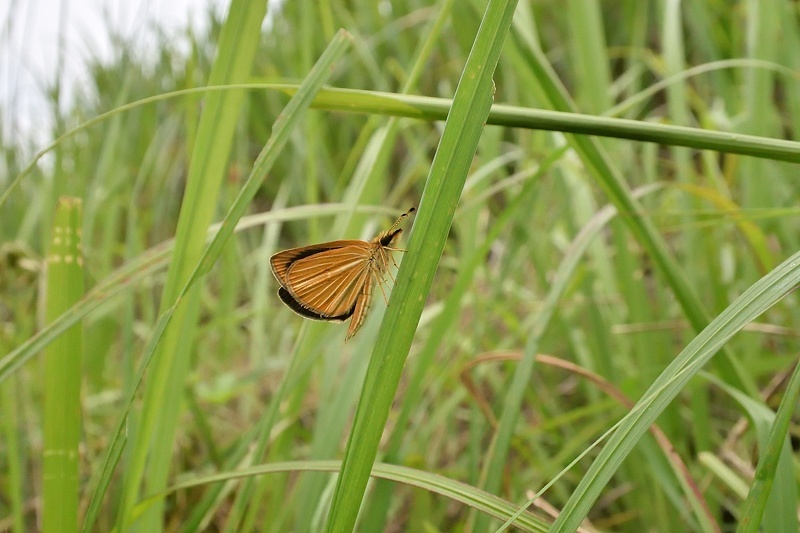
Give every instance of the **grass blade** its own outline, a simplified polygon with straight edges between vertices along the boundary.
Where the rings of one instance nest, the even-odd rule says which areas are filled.
[[[795,163],[800,162],[800,142],[745,134],[708,130],[698,128],[584,114],[562,110],[550,110],[529,108],[495,103],[487,119],[487,124],[519,128],[544,130],[625,139],[724,152]],[[313,104],[315,108],[350,112],[373,113],[429,120],[445,120],[452,102],[442,98],[337,88],[327,88],[321,92]],[[290,94],[296,89],[290,85],[271,85]]]
[[[790,423],[800,392],[800,364],[795,367],[774,419],[767,439],[760,441],[760,457],[749,493],[745,502],[737,533],[756,533],[763,524],[769,530],[783,530],[787,531],[797,529],[796,501],[797,493],[794,478],[791,474],[793,463],[790,444],[788,440]],[[775,521],[783,519],[784,523],[761,524],[770,499],[775,497],[789,500],[769,515],[769,519]],[[780,488],[772,486],[780,475],[784,484]],[[779,465],[787,467],[779,470]]]
[[[326,528],[328,532],[353,530],[380,439],[425,300],[430,287],[477,144],[492,102],[493,85],[492,78],[517,2],[493,0],[489,4],[462,74],[422,198],[406,254],[397,276],[397,282],[390,299],[390,304],[380,327],[378,339],[371,358],[336,487]]]
[[[82,325],[78,323],[69,328],[45,350],[43,454],[42,489],[42,532],[77,532],[79,492],[79,447],[81,431],[81,381]],[[51,323],[83,296],[82,221],[82,206],[80,198],[60,198],[56,208],[48,257],[45,320]]]
[[[446,497],[474,508],[498,519],[506,519],[516,511],[516,507],[503,499],[461,482],[425,471],[402,466],[376,462],[369,474],[376,478],[420,488]],[[323,472],[336,473],[342,465],[339,461],[318,461],[277,462],[234,471],[202,476],[182,482],[143,499],[137,507],[138,514],[155,502],[172,493],[193,487],[267,474],[286,472]],[[547,532],[547,523],[530,512],[523,512],[514,525],[523,531]]]
[[[293,127],[298,123],[303,111],[307,108],[315,93],[331,74],[332,66],[345,51],[349,40],[347,32],[340,31],[310,73],[301,88],[288,104],[274,126],[272,135],[255,162],[254,167],[244,186],[223,220],[219,231],[205,249],[190,272],[183,287],[175,297],[174,313],[170,310],[170,318],[181,318],[176,316],[181,307],[181,301],[185,305],[187,299],[191,301],[191,290],[195,282],[210,269],[221,253],[224,245],[232,234],[238,221],[246,209],[288,139]],[[138,435],[139,441],[145,443],[151,441],[143,435],[151,435],[155,432],[156,421],[146,417],[147,427],[143,425]],[[142,471],[145,457],[141,447],[137,448],[138,472]],[[156,390],[169,386],[163,374],[155,374],[161,377],[159,386],[155,384]],[[158,338],[151,339],[150,349],[154,350],[158,348]],[[162,330],[165,337],[169,335],[169,323],[166,328]],[[132,509],[132,501],[129,495],[128,509]],[[154,396],[160,399],[165,391]],[[149,352],[145,358],[151,357]]]
[[[749,288],[703,330],[659,377],[623,421],[582,479],[553,525],[553,532],[574,531],[586,516],[591,506],[619,466],[650,425],[689,381],[725,344],[737,332],[785,296],[800,284],[800,252],[784,262]]]
[[[189,343],[184,340],[192,337],[197,315],[196,299],[199,294],[195,291],[177,307],[167,328],[155,354],[144,394],[140,421],[127,465],[120,513],[123,531],[130,523],[128,513],[135,502],[142,486],[152,490],[165,486],[169,468],[173,437],[176,428],[185,376],[189,369]],[[206,96],[189,165],[186,188],[178,221],[173,256],[162,295],[159,314],[163,313],[177,301],[203,249],[206,229],[211,223],[244,94],[239,91],[212,92]],[[209,76],[209,86],[246,81],[250,74],[260,36],[260,24],[265,14],[266,4],[234,0],[230,5],[226,20],[222,27],[216,57]],[[162,527],[160,506],[155,506],[148,514],[141,525],[146,531],[160,531]]]

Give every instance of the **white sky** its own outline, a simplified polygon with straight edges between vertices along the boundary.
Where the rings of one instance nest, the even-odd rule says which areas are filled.
[[[109,59],[111,50],[109,34],[118,34],[130,42],[141,43],[136,53],[146,53],[154,42],[151,29],[154,22],[168,32],[185,28],[190,22],[197,30],[205,22],[208,6],[213,5],[218,14],[223,12],[228,0],[0,0],[0,118],[5,135],[33,136],[37,142],[45,142],[47,126],[51,117],[45,94],[53,85],[60,67],[64,83],[61,96],[68,100],[71,95],[70,88],[86,74],[83,67],[91,57]]]

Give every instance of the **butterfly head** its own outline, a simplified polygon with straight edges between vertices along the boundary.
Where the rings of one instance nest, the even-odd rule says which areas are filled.
[[[403,231],[399,228],[395,229],[400,223],[400,222],[410,214],[416,211],[417,208],[411,207],[407,212],[400,216],[394,224],[386,231],[378,236],[372,241],[378,243],[384,247],[390,247],[394,241],[395,241]]]
[[[381,246],[386,247],[391,246],[394,241],[399,237],[403,230],[399,228],[398,229],[390,230],[380,235],[377,240]]]

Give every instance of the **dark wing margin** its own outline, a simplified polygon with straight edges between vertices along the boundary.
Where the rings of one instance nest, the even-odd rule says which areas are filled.
[[[329,316],[318,313],[304,306],[291,295],[283,286],[278,289],[278,296],[290,309],[299,315],[311,319],[325,321],[342,321],[346,320],[352,316],[355,308],[355,305],[343,314],[336,316]]]

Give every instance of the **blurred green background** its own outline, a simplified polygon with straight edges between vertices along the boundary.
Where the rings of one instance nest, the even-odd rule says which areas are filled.
[[[81,384],[77,514],[82,525],[94,497],[93,530],[317,531],[324,523],[335,481],[325,460],[340,459],[385,303],[378,295],[363,329],[345,345],[346,325],[307,322],[280,304],[267,259],[281,249],[334,239],[371,238],[419,200],[442,129],[441,115],[422,107],[399,112],[379,92],[452,98],[485,7],[485,1],[351,1],[285,2],[267,31],[254,14],[267,8],[232,4],[241,36],[210,10],[207,33],[161,34],[157,54],[140,54],[135,42],[116,41],[113,61],[89,63],[90,78],[67,107],[52,93],[50,147],[3,134],[0,178],[0,531],[40,528],[45,396],[67,393],[46,388],[36,332],[45,324],[45,269],[59,197],[82,199],[82,279],[90,296],[64,315],[82,327],[82,342],[74,346]],[[598,136],[597,145],[630,189],[639,190],[642,212],[605,213],[610,187],[575,145],[569,116],[560,128],[485,126],[412,347],[377,459],[410,468],[407,480],[371,484],[359,518],[362,531],[482,531],[498,529],[509,512],[499,510],[494,520],[463,499],[437,491],[427,474],[438,474],[447,491],[463,491],[487,505],[494,501],[479,488],[517,506],[554,481],[529,510],[547,523],[565,504],[598,452],[591,445],[632,408],[621,395],[636,401],[697,334],[696,326],[629,220],[650,219],[709,320],[800,248],[798,166],[790,161],[707,150],[663,131],[657,143]],[[510,116],[526,120],[521,108],[572,110],[606,119],[612,129],[616,118],[724,132],[733,147],[739,134],[761,136],[765,147],[784,148],[798,161],[800,128],[800,8],[796,1],[521,1],[494,77],[496,104],[510,104]],[[644,435],[591,508],[584,525],[588,531],[733,531],[746,516],[745,502],[760,455],[758,423],[767,431],[797,362],[800,310],[792,294],[750,323],[726,345],[726,351],[687,384],[657,419],[659,434]],[[178,292],[166,291],[169,251],[193,246],[176,228],[189,200],[208,221],[219,222],[239,193],[291,92],[306,76],[340,27],[354,37],[327,84],[360,91],[319,98],[291,134],[216,264],[188,296],[192,306],[170,353],[156,352],[140,383],[138,375],[159,317]],[[496,433],[517,364],[534,337],[537,356],[500,470],[486,471],[496,455]],[[780,502],[771,501],[768,513],[789,527],[797,522],[797,418],[789,426]],[[555,301],[546,298],[580,231],[597,230]],[[217,483],[202,477],[272,463],[276,472]],[[198,484],[171,491],[152,506],[145,497],[198,476]],[[219,124],[202,121],[213,97],[222,98]],[[132,395],[123,441],[113,437]],[[208,152],[212,167],[198,167],[198,145]],[[207,222],[186,225],[202,243]],[[193,178],[203,197],[183,196]],[[573,109],[563,109],[553,91],[573,100]],[[555,313],[542,332],[536,320],[547,312]],[[545,83],[543,64],[563,86]],[[214,143],[214,135],[229,127],[228,142]],[[223,90],[202,90],[217,79]],[[157,366],[174,355],[176,366]],[[115,469],[102,475],[109,456]]]

